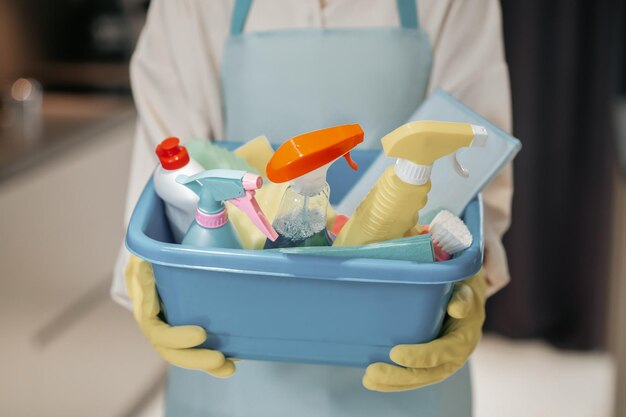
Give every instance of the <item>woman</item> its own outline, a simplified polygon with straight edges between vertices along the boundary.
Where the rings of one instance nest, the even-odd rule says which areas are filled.
[[[381,136],[405,122],[432,89],[442,88],[505,130],[511,129],[508,73],[504,57],[499,4],[497,0],[425,0],[416,5],[415,0],[305,0],[230,0],[153,0],[145,26],[131,64],[133,91],[139,115],[127,205],[132,208],[154,167],[153,149],[164,136],[203,137],[213,140],[245,140],[263,133],[277,143],[299,133],[341,123],[361,123],[366,133],[365,147],[377,147]],[[513,176],[509,165],[484,191],[486,252],[484,270],[458,288],[448,307],[449,316],[441,338],[423,345],[402,345],[392,349],[391,358],[397,365],[373,364],[365,371],[357,369],[247,361],[235,364],[216,351],[188,349],[204,341],[204,329],[186,326],[171,328],[157,320],[158,305],[150,265],[121,253],[112,292],[115,298],[133,308],[140,327],[165,359],[180,367],[202,370],[216,377],[236,376],[221,380],[200,372],[171,368],[166,404],[168,416],[222,415],[321,416],[383,415],[388,416],[459,416],[472,414],[468,370],[463,365],[480,338],[484,314],[485,291],[492,294],[508,282],[506,256],[500,240],[508,226]],[[123,272],[125,264],[132,303],[125,297]]]

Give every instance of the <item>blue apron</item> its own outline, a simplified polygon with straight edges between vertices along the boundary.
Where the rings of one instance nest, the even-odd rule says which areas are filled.
[[[402,28],[289,30],[257,33],[242,33],[252,0],[236,0],[230,36],[225,48],[221,71],[223,111],[225,119],[225,139],[243,142],[264,133],[275,144],[298,134],[338,124],[360,123],[365,132],[364,147],[377,148],[381,137],[406,121],[424,99],[430,73],[432,54],[426,33],[420,29],[415,0],[396,0]],[[171,367],[166,392],[166,417],[228,416],[239,417],[310,417],[384,416],[389,417],[425,416],[471,416],[471,393],[468,367],[464,368],[442,383],[414,391],[395,393],[379,393],[366,390],[361,383],[364,369],[251,361],[240,361],[235,376],[225,380],[216,379],[200,372]]]
[[[382,137],[408,119],[424,99],[431,69],[432,55],[427,34],[419,29],[415,0],[397,0],[402,28],[340,29],[306,29],[251,33],[242,33],[251,0],[237,0],[235,7],[230,37],[225,47],[222,64],[222,99],[225,122],[225,139],[243,142],[264,133],[271,142],[279,144],[298,134],[338,124],[359,123],[365,131],[365,142],[362,146],[378,148]]]

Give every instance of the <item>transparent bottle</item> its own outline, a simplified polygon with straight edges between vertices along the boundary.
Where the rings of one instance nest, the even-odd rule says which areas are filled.
[[[278,238],[274,241],[267,239],[264,249],[295,247],[320,246],[332,246],[332,238],[327,231],[326,220],[329,202],[330,188],[325,179],[327,166],[300,177],[294,179],[283,195],[279,209],[272,225],[278,234]]]
[[[291,182],[283,197],[277,214],[272,225],[279,236],[274,242],[267,240],[264,249],[295,247],[320,246],[331,246],[334,239],[328,232],[326,226],[326,219],[329,203],[330,188],[326,181],[326,175],[329,168],[334,162],[343,157],[351,168],[357,170],[357,164],[350,158],[350,151],[363,141],[363,131],[357,123],[332,127],[302,134],[283,143],[272,156],[266,167],[266,174],[271,181],[277,183]]]

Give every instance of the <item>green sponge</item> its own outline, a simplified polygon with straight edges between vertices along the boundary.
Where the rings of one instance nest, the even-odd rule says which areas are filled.
[[[246,160],[238,156],[233,152],[207,140],[199,139],[193,139],[186,142],[185,145],[191,157],[201,165],[205,169],[232,169],[241,170],[258,174],[257,170],[249,165]]]

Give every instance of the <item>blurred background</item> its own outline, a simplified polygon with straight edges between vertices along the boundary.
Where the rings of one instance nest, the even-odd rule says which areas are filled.
[[[0,320],[3,337],[0,361],[0,414],[4,416],[159,416],[166,367],[137,330],[130,313],[111,302],[108,293],[114,261],[124,235],[123,214],[135,117],[128,76],[128,63],[150,1],[143,0],[0,0],[0,266]],[[487,333],[473,358],[476,417],[511,416],[626,417],[626,149],[626,30],[626,9],[620,0],[578,1],[502,0],[506,52],[511,76],[515,133],[525,146],[515,162],[515,192],[512,228],[505,238],[512,277],[511,284],[488,301]]]

